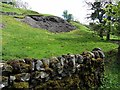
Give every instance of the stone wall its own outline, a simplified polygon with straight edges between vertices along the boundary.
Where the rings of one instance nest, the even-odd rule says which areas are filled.
[[[104,59],[105,55],[104,54],[101,50],[100,48],[96,48],[89,52],[84,52],[81,54],[72,55],[72,54],[63,55],[58,57],[53,57],[49,59],[40,59],[42,60],[34,59],[28,59],[28,58],[21,60],[12,60],[5,62],[1,62],[0,65],[0,69],[2,69],[2,74],[0,77],[0,81],[2,78],[2,82],[0,82],[0,88],[2,88],[2,90],[6,90],[10,88],[27,88],[31,90],[41,89],[41,88],[46,90],[47,89],[56,89],[54,88],[61,89],[71,89],[88,90],[89,88],[93,88],[95,89],[99,87],[102,83],[103,76],[104,70]]]

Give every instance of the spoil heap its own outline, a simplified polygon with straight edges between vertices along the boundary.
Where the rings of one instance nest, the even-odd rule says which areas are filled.
[[[55,16],[50,16],[36,15],[29,15],[25,17],[23,21],[27,23],[33,27],[36,28],[40,28],[45,29],[51,32],[57,33],[62,32],[68,32],[72,30],[75,30],[76,28],[76,27],[72,25],[63,19],[59,17]]]

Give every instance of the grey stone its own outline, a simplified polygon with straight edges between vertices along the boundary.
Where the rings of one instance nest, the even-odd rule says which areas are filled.
[[[101,59],[105,58],[105,54],[103,52],[101,48],[95,48],[91,51],[95,53],[96,53],[96,56],[99,56],[99,58],[103,58]],[[98,52],[98,53],[97,53],[97,52]],[[99,53],[99,55],[98,54]]]
[[[36,68],[38,71],[41,70],[45,70],[45,68],[43,66],[43,62],[41,60],[37,60]]]
[[[7,63],[4,63],[0,62],[0,69],[4,68],[2,67]]]
[[[83,56],[79,54],[77,54],[75,55],[76,61],[76,63],[80,64],[83,63]]]
[[[42,60],[43,64],[48,66],[48,68],[50,63],[49,59],[42,59],[41,62]]]
[[[19,81],[23,81],[23,82],[31,80],[30,79],[30,74],[28,73],[22,73],[20,74],[16,74],[15,76],[15,80]]]
[[[98,51],[92,51],[93,54],[94,52],[95,58],[100,58],[100,55]]]
[[[11,72],[12,74],[13,68],[11,65],[5,64],[3,65],[2,66],[2,75],[8,76]]]
[[[50,75],[45,72],[40,72],[41,78],[45,78],[50,77],[48,76]]]
[[[65,57],[64,59],[61,55],[59,58],[58,56],[58,59],[62,66],[64,66]]]
[[[100,58],[103,58],[101,59],[105,58],[105,55],[102,51],[98,50],[98,52],[100,56]]]
[[[12,82],[17,78],[15,76],[10,76],[10,82]]]
[[[75,67],[76,63],[75,60],[76,62],[75,57],[75,55],[70,55],[69,63],[73,64],[69,66],[71,67],[68,68],[71,68],[72,73],[74,73],[76,69],[76,65]]]
[[[8,77],[2,76],[0,76],[0,89],[2,89],[4,87],[8,86]]]
[[[35,62],[33,60],[31,63],[31,69],[34,70],[35,70]]]
[[[75,67],[75,55],[70,55],[70,58],[73,64],[73,67]]]
[[[63,72],[63,67],[60,62],[59,63],[58,62],[56,66],[58,67],[56,67],[59,75],[60,74]]]
[[[30,74],[28,73],[23,73],[21,77],[21,81],[25,81],[23,82],[28,81],[30,80]]]
[[[33,71],[35,70],[35,62],[38,60],[34,60],[26,58],[24,59],[25,63],[30,65],[30,70]]]

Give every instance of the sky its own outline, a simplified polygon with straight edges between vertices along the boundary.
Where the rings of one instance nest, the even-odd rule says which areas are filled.
[[[57,16],[62,17],[63,12],[64,10],[68,10],[68,13],[73,15],[75,20],[77,20],[81,23],[86,24],[88,24],[89,20],[86,19],[88,13],[90,13],[90,10],[86,10],[88,9],[86,3],[85,4],[84,0],[22,0],[23,2],[27,2],[31,8],[31,9],[40,13],[47,14],[51,14]],[[95,1],[93,0],[86,0],[89,1]]]

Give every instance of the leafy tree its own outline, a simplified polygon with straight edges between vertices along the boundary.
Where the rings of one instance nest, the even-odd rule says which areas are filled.
[[[120,24],[119,25],[120,19],[120,1],[116,3],[114,1],[114,5],[113,2],[110,0],[109,1],[109,2],[102,0],[98,2],[96,2],[96,1],[92,3],[91,2],[87,3],[87,4],[91,6],[91,10],[94,12],[91,13],[89,18],[94,21],[96,21],[96,25],[100,27],[96,28],[100,31],[98,31],[100,37],[103,38],[103,34],[105,30],[106,32],[106,40],[110,40],[110,34],[113,33],[113,27],[115,27],[116,24],[116,27],[116,31],[117,31],[119,27],[118,27]],[[116,23],[115,25],[115,21]]]
[[[105,13],[107,17],[105,20],[106,22],[106,26],[108,26],[107,33],[106,40],[110,40],[110,33],[115,31],[116,29],[117,34],[120,35],[119,33],[120,33],[119,29],[120,31],[120,25],[119,27],[120,23],[120,0],[119,2],[114,4],[110,3],[106,6],[105,11],[107,13]],[[112,30],[112,26],[114,26],[114,30]]]
[[[62,15],[66,21],[67,19],[68,23],[69,21],[73,20],[73,15],[72,14],[68,14],[68,11],[66,9],[64,12],[63,10],[63,15]]]
[[[22,0],[14,0],[14,4],[16,5],[13,5],[17,8],[19,8],[28,9],[29,7],[28,3],[26,2],[20,1]]]
[[[91,6],[91,9],[89,9],[93,11],[90,16],[89,18],[92,20],[97,22],[97,25],[99,25],[98,30],[99,28],[99,36],[103,39],[104,26],[106,22],[104,21],[105,15],[105,10],[103,9],[107,3],[108,2],[103,1],[99,2],[94,1],[96,2],[90,3],[92,2],[87,3],[89,2],[85,2],[90,6]]]

